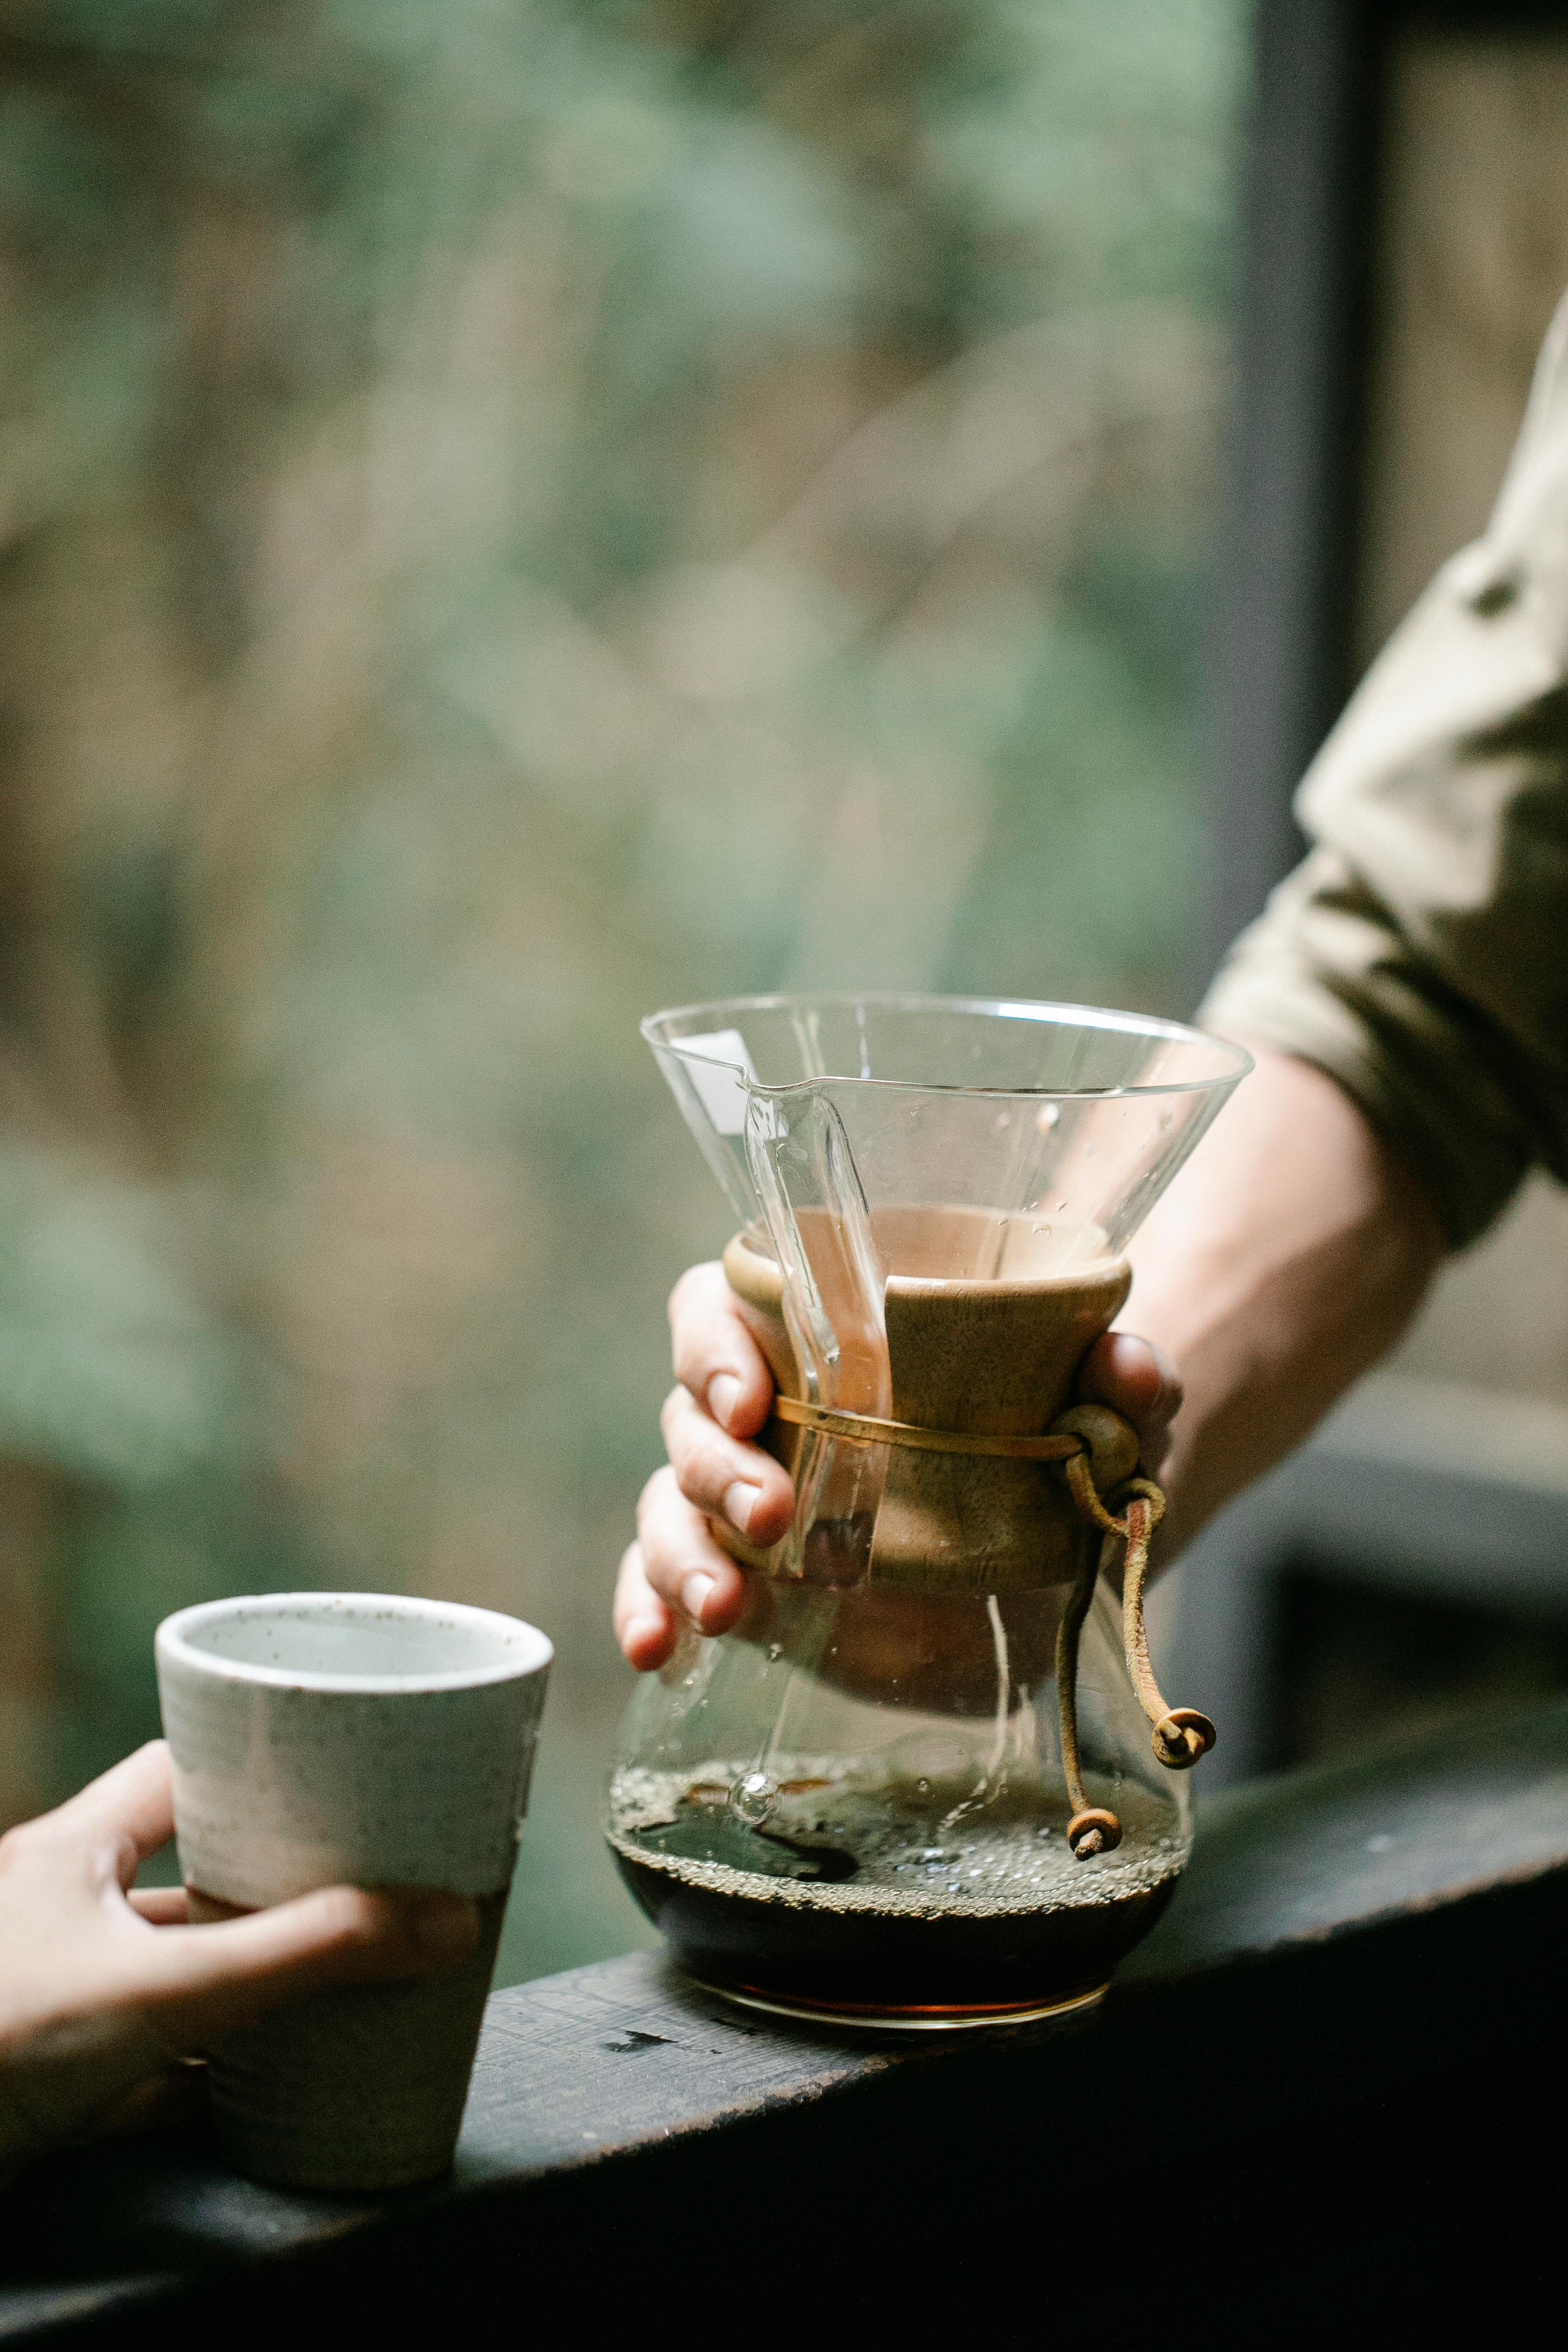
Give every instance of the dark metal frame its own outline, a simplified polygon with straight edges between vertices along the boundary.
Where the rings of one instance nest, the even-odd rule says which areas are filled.
[[[1489,1475],[1464,1423],[1462,1396],[1426,1399],[1415,1391],[1403,1414],[1350,1405],[1334,1417],[1317,1439],[1232,1504],[1184,1556],[1175,1582],[1173,1625],[1156,1659],[1168,1685],[1192,1692],[1221,1728],[1198,1785],[1199,1801],[1277,1767],[1283,1586],[1290,1575],[1328,1576],[1421,1604],[1456,1604],[1485,1614],[1559,1630],[1568,1623],[1563,1562],[1568,1559],[1568,1486],[1544,1471],[1534,1480]]]
[[[1259,0],[1244,166],[1235,397],[1212,646],[1210,738],[1213,864],[1199,985],[1301,851],[1289,802],[1302,772],[1336,716],[1347,686],[1355,500],[1346,488],[1359,479],[1370,291],[1370,222],[1375,206],[1375,131],[1384,52],[1379,9],[1360,0]]]
[[[1382,126],[1392,44],[1407,28],[1499,39],[1551,31],[1568,42],[1568,10],[1560,0],[1259,0],[1245,170],[1235,426],[1217,582],[1211,680],[1211,897],[1199,985],[1301,852],[1290,797],[1351,688],[1351,628],[1360,534],[1368,361],[1376,324],[1373,284]],[[1353,1438],[1353,1400],[1342,1423],[1234,1505],[1184,1560],[1174,1642],[1161,1664],[1173,1684],[1191,1692],[1221,1724],[1221,1741],[1203,1777],[1211,1791],[1268,1766],[1279,1580],[1293,1568],[1331,1570],[1373,1584],[1526,1612],[1543,1611],[1568,1552],[1568,1496],[1466,1475],[1452,1445],[1379,1460]]]
[[[1568,36],[1568,10],[1553,0],[1256,0],[1253,77],[1243,167],[1235,404],[1211,641],[1208,743],[1213,860],[1195,994],[1237,932],[1299,857],[1302,844],[1289,810],[1293,792],[1352,686],[1352,623],[1358,549],[1369,355],[1375,324],[1373,278],[1384,108],[1391,44],[1407,27],[1501,38],[1547,30]]]

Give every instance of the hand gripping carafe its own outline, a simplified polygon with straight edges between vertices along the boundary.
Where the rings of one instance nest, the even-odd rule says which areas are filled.
[[[1138,1470],[1136,1438],[1113,1412],[1072,1403],[1079,1362],[1128,1297],[1128,1240],[1249,1064],[1239,1048],[1168,1023],[1083,1008],[896,996],[752,998],[653,1015],[643,1030],[741,1223],[723,1264],[776,1378],[776,1405],[761,1440],[792,1472],[795,1514],[783,1540],[763,1552],[714,1523],[719,1540],[756,1572],[742,1622],[724,1638],[685,1634],[667,1667],[641,1683],[623,1725],[609,1788],[606,1830],[623,1875],[690,1974],[736,2000],[792,2014],[927,2029],[1040,2017],[1091,2001],[1169,1898],[1190,1848],[1186,1769],[1214,1739],[1206,1717],[1164,1704],[1150,1665],[1141,1619],[1143,1568],[1161,1494]]]

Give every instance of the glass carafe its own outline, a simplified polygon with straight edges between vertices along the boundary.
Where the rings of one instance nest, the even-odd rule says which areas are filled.
[[[1136,1442],[1114,1415],[1070,1405],[1078,1363],[1128,1297],[1128,1240],[1248,1065],[1238,1048],[1173,1024],[1085,1008],[890,996],[745,999],[653,1015],[643,1030],[741,1223],[724,1265],[773,1367],[779,1395],[762,1440],[792,1472],[794,1523],[765,1552],[714,1524],[720,1541],[757,1572],[742,1622],[721,1639],[685,1634],[667,1667],[641,1683],[623,1725],[609,1788],[606,1832],[625,1879],[692,1975],[734,1999],[794,2014],[918,2028],[1018,2021],[1091,2001],[1169,1898],[1191,1843],[1184,1768],[1214,1736],[1202,1716],[1163,1707],[1142,1650],[1137,1587],[1159,1492],[1137,1477]],[[1131,1602],[1125,1611],[1110,1580],[1128,1539]]]

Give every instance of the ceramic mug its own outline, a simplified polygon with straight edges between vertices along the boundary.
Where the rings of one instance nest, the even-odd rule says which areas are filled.
[[[518,1845],[552,1645],[534,1626],[489,1610],[394,1595],[305,1592],[216,1601],[181,1611],[158,1627],[155,1649],[163,1725],[173,1750],[176,1841],[194,1918],[229,1916],[333,1884],[429,1887],[476,1898],[482,1928],[471,1958],[448,1971],[387,1984],[343,1986],[286,2003],[209,2053],[213,2109],[225,2156],[251,2177],[295,2187],[361,2190],[407,2185],[444,2172],[453,2155]]]

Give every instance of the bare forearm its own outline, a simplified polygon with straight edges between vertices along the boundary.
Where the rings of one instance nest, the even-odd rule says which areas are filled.
[[[1186,1397],[1174,1422],[1165,1478],[1171,1506],[1165,1550],[1177,1550],[1219,1507],[1299,1443],[1340,1394],[1391,1346],[1411,1318],[1445,1252],[1440,1227],[1418,1187],[1384,1149],[1354,1105],[1332,1081],[1308,1065],[1258,1047],[1257,1066],[1141,1234],[1134,1248],[1135,1283],[1123,1322],[1166,1349],[1181,1370]]]

